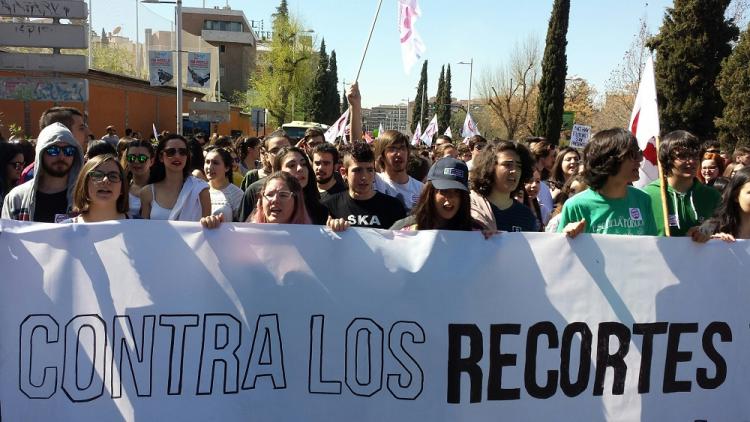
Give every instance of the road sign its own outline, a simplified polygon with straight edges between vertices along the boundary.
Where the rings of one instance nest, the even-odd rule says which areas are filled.
[[[85,19],[88,15],[87,7],[86,3],[82,1],[64,0],[6,0],[0,0],[0,16],[27,17],[53,18],[76,19]]]
[[[88,80],[84,79],[70,78],[22,78],[2,77],[0,80],[0,99],[7,100],[40,101],[69,102],[81,102],[88,101]]]
[[[80,25],[58,24],[20,23],[0,23],[0,39],[4,46],[27,47],[54,48],[83,49],[88,47],[88,40],[86,34],[86,28]]]
[[[0,69],[22,71],[36,71],[57,72],[80,73],[87,73],[88,69],[87,57],[82,55],[39,54],[33,53],[10,53],[0,52]]]
[[[189,119],[192,121],[208,121],[216,123],[230,121],[230,102],[190,102],[189,105],[190,114]]]

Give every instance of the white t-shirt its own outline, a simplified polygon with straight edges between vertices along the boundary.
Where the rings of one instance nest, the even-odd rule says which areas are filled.
[[[400,184],[393,181],[388,177],[387,173],[383,172],[384,173],[377,173],[375,180],[375,190],[398,199],[403,203],[408,213],[418,201],[424,184],[410,176],[408,182],[404,184]]]
[[[240,206],[244,192],[238,187],[230,183],[227,187],[222,190],[217,190],[209,187],[209,189],[211,204],[211,215],[218,215],[220,212],[224,214],[225,221],[229,221],[230,217],[232,221],[237,221]]]

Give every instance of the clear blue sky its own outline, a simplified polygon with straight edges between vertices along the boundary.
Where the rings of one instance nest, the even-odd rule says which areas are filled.
[[[549,0],[510,1],[506,0],[421,0],[422,17],[415,24],[427,48],[429,95],[435,95],[440,66],[450,63],[453,75],[453,96],[464,100],[468,95],[469,67],[456,63],[474,58],[474,75],[473,96],[477,97],[476,82],[483,69],[496,66],[507,59],[516,42],[534,34],[543,44],[553,1]],[[636,1],[590,0],[572,0],[568,38],[568,73],[588,80],[601,92],[610,73],[618,65],[638,30],[640,18],[645,17],[652,33],[658,32],[666,8],[673,4],[667,0]],[[336,49],[340,80],[350,82],[354,79],[377,4],[377,0],[288,0],[290,11],[300,17],[307,27],[314,29],[317,42],[325,38],[328,50]],[[396,0],[384,0],[378,21],[360,79],[364,105],[395,104],[414,97],[421,64],[416,65],[407,76],[402,67],[398,37]],[[136,0],[92,0],[94,28],[122,26],[124,35],[133,37]],[[265,20],[266,30],[270,29],[270,18],[280,0],[229,0],[232,9],[242,9],[249,20]],[[173,5],[139,5],[140,27],[153,26],[168,30],[173,14]],[[200,7],[205,3],[201,0],[182,0],[185,7]],[[225,6],[225,0],[205,0],[206,7]]]

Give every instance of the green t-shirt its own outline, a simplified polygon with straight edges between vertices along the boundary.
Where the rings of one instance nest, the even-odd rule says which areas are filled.
[[[628,185],[626,197],[617,199],[608,199],[593,190],[589,189],[574,196],[565,202],[562,210],[560,223],[557,231],[561,233],[568,223],[580,221],[586,219],[585,233],[629,235],[650,235],[655,236],[657,232],[650,197],[644,192]]]
[[[721,194],[715,188],[702,184],[695,178],[693,185],[687,192],[683,193],[674,190],[671,186],[667,185],[668,216],[671,236],[685,236],[691,227],[698,226],[711,217],[721,201]],[[652,211],[655,217],[658,235],[662,236],[666,234],[665,230],[661,197],[660,183],[658,179],[645,186],[643,190],[651,197]]]

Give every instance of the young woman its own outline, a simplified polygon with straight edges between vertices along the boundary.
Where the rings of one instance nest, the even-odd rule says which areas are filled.
[[[149,184],[142,189],[140,194],[141,204],[141,217],[148,219],[182,221],[199,221],[201,217],[209,216],[211,209],[209,187],[207,183],[190,175],[190,164],[191,156],[186,139],[179,134],[168,134],[160,139],[156,149],[156,156],[157,160],[152,168]],[[195,159],[202,160],[202,153]]]
[[[208,146],[204,162],[204,172],[208,179],[211,202],[211,215],[223,214],[225,217],[225,221],[237,221],[239,213],[239,209],[244,192],[238,187],[231,183],[232,171],[232,156],[227,149]]]
[[[296,147],[285,147],[278,152],[274,160],[272,168],[274,172],[280,171],[288,173],[294,176],[301,185],[303,193],[303,199],[307,212],[313,224],[321,225],[325,225],[328,217],[328,209],[320,203],[320,194],[317,188],[313,169],[304,151]]]
[[[707,152],[703,154],[699,176],[702,182],[709,186],[713,186],[715,181],[724,173],[724,160],[719,154]]]
[[[562,209],[566,201],[573,196],[589,188],[581,172],[569,178],[569,179],[561,189],[559,195],[557,195],[555,207],[551,214],[551,217],[545,228],[545,232],[552,233],[557,233],[561,216]]]
[[[485,229],[505,231],[539,231],[535,215],[525,206],[516,200],[514,196],[533,175],[533,160],[529,151],[523,144],[513,141],[501,141],[496,144],[484,148],[473,161],[473,170],[471,174],[471,207],[472,217],[481,223]]]
[[[579,165],[581,158],[579,151],[571,147],[565,147],[558,153],[552,168],[552,173],[550,179],[550,184],[554,185],[553,194],[553,200],[558,195],[563,185],[574,175],[578,173]]]
[[[521,202],[531,210],[536,218],[539,231],[543,231],[546,224],[550,217],[551,210],[548,209],[539,203],[537,198],[538,196],[541,182],[541,173],[535,168],[532,178],[524,184],[524,189],[522,193],[522,197]]]
[[[140,218],[141,205],[140,196],[141,189],[148,183],[151,168],[153,164],[154,152],[153,146],[149,141],[143,140],[132,140],[123,154],[122,165],[126,170],[127,178],[129,182],[129,212],[131,217],[136,218]]]
[[[239,167],[240,173],[244,176],[251,170],[259,168],[260,164],[260,139],[256,137],[244,137],[238,139],[235,150],[239,152],[240,160]]]
[[[736,239],[750,239],[750,168],[746,167],[737,172],[724,191],[721,202],[713,217],[702,224],[699,230],[705,236],[701,238],[693,235],[693,240],[704,241],[710,237],[732,242]]]
[[[24,168],[25,164],[24,156],[20,148],[15,144],[4,142],[0,142],[0,204],[5,195],[15,186],[19,179]]]
[[[74,204],[73,209],[78,215],[62,222],[66,223],[88,223],[128,219],[128,186],[124,171],[116,156],[111,154],[103,154],[91,158],[83,165],[76,182],[73,197]]]
[[[268,176],[262,189],[254,212],[250,217],[250,222],[259,223],[298,224],[310,224],[311,222],[306,210],[303,198],[302,187],[297,178],[286,172],[276,172]]]

